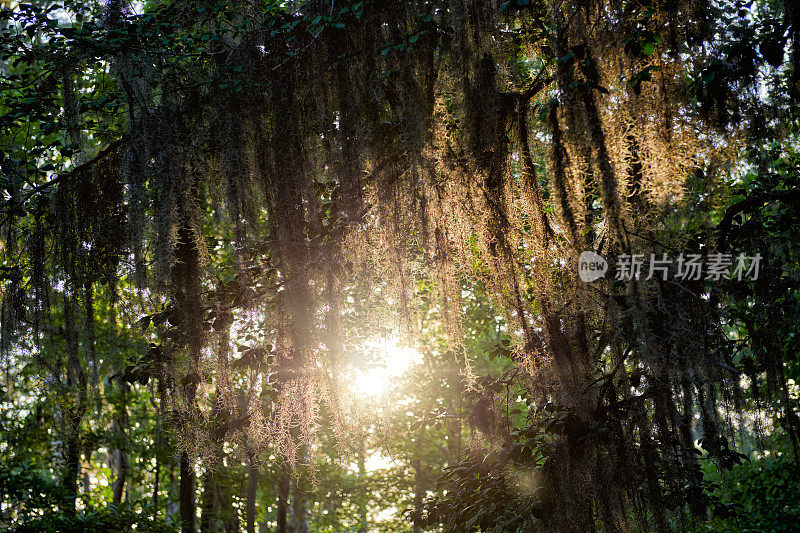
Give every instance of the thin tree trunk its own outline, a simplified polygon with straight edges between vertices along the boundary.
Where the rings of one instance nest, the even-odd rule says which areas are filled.
[[[290,471],[288,465],[284,465],[278,489],[277,527],[277,533],[287,533],[288,498],[290,485]]]
[[[113,490],[113,504],[118,505],[121,503],[126,481],[129,466],[128,462],[127,455],[122,449],[116,451],[118,464],[117,468],[118,470],[117,477],[112,486]]]
[[[176,255],[178,260],[172,268],[171,276],[176,286],[173,294],[181,328],[186,336],[190,361],[190,371],[197,373],[201,356],[204,334],[202,327],[200,308],[199,251],[193,230],[188,221],[192,214],[187,207],[183,206],[179,210],[186,220],[180,227]],[[181,454],[180,471],[180,513],[183,533],[192,533],[196,532],[195,470],[188,453],[185,449]],[[190,380],[184,387],[188,409],[196,411],[197,381]],[[192,193],[199,200],[196,188]],[[186,164],[185,172],[191,172]],[[188,179],[194,189],[195,184]]]
[[[154,478],[153,501],[154,517],[157,518],[158,516],[159,493],[160,469],[160,463],[159,456],[158,452],[155,456],[155,460],[156,462],[154,472]]]
[[[246,527],[247,533],[255,533],[256,503],[256,498],[259,475],[259,468],[253,451],[248,449],[248,484],[246,506]]]
[[[306,516],[307,510],[305,504],[305,496],[302,489],[297,481],[293,480],[292,484],[293,488],[292,493],[292,518],[290,524],[290,529],[291,533],[309,533],[310,527]]]
[[[359,482],[362,494],[359,500],[359,510],[360,526],[358,532],[361,533],[366,533],[368,530],[367,505],[366,498],[367,493],[366,488],[365,448],[365,442],[362,438],[358,452],[358,470]]]
[[[290,533],[309,533],[310,529],[310,525],[307,519],[306,499],[304,489],[301,483],[305,478],[303,465],[307,464],[308,456],[308,447],[304,444],[299,447],[298,454],[297,469],[297,475],[291,480],[292,508],[292,514],[289,526]]]
[[[118,505],[121,503],[128,474],[129,466],[128,458],[125,449],[126,430],[127,430],[129,423],[127,408],[125,401],[123,399],[118,409],[112,422],[112,431],[118,443],[117,449],[112,452],[109,462],[113,470],[116,470],[117,477],[112,484],[113,496],[113,504]],[[123,384],[118,387],[124,399],[128,389],[126,384]]]
[[[196,512],[195,493],[195,473],[194,468],[189,459],[188,453],[185,451],[181,453],[180,462],[179,502],[182,533],[195,533],[195,516]]]
[[[418,509],[422,507],[425,491],[422,478],[421,466],[421,462],[419,458],[412,460],[412,467],[414,471],[415,491],[413,501],[414,508]],[[418,521],[415,519],[413,526],[413,533],[422,533],[422,529]]]
[[[80,449],[78,439],[78,425],[74,420],[70,420],[70,427],[66,448],[64,484],[67,496],[67,503],[66,514],[74,516],[76,512],[76,502],[78,495],[78,480],[80,468],[79,457],[80,459]]]
[[[113,496],[113,503],[116,507],[121,503],[129,468],[128,458],[126,452],[126,437],[129,424],[129,417],[127,407],[127,394],[130,390],[128,384],[120,378],[115,387],[120,394],[120,400],[116,407],[111,426],[112,433],[117,444],[115,450],[111,451],[108,459],[109,467],[116,472],[116,478],[112,484]],[[114,345],[114,349],[120,349],[116,344],[116,336],[117,316],[115,306],[110,304],[108,314],[108,321],[114,332],[111,341]],[[123,369],[118,367],[113,369],[112,375],[120,373]],[[112,382],[111,375],[108,382]]]
[[[201,533],[219,533],[236,530],[236,511],[233,507],[230,495],[227,493],[221,469],[217,467],[209,467],[203,477],[202,513],[201,520]],[[214,466],[222,464],[223,451],[221,442],[215,452]]]
[[[76,406],[66,409],[67,425],[64,485],[68,500],[67,513],[72,515],[76,514],[76,502],[78,495],[78,480],[80,469],[80,440],[81,422],[86,410],[86,376],[80,363],[77,333],[75,329],[75,319],[71,296],[64,294],[65,333],[67,348],[67,388],[76,396]]]
[[[201,533],[219,532],[222,529],[218,527],[219,517],[219,509],[216,500],[216,491],[217,493],[216,481],[213,474],[213,467],[207,468],[202,480],[203,489],[201,499],[201,514],[200,529]]]
[[[168,479],[169,481],[169,486],[168,493],[174,494],[175,492],[179,492],[179,487],[176,487],[175,466],[174,460],[169,463]],[[166,501],[165,510],[165,516],[169,519],[174,519],[179,513],[179,507],[174,500],[168,497]]]

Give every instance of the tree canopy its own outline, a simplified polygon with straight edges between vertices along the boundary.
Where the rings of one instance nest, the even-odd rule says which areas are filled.
[[[792,530],[798,519],[800,420],[798,416],[800,165],[800,4],[788,0],[364,1],[183,0],[80,2],[3,3],[0,12],[0,267],[2,386],[0,390],[0,524],[14,531],[180,530],[193,531],[607,531]],[[587,256],[599,270],[587,281]]]

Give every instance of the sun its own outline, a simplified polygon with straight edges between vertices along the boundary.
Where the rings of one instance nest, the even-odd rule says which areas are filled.
[[[404,374],[413,366],[422,362],[422,355],[419,351],[412,347],[401,345],[396,337],[387,337],[379,341],[372,341],[365,344],[364,350],[375,354],[375,359],[368,367],[355,370],[354,389],[359,395],[377,399],[381,398],[390,390],[397,379]]]
[[[379,368],[377,368],[358,373],[355,379],[355,388],[361,396],[366,396],[374,398],[379,398],[391,387],[391,381],[386,372]]]

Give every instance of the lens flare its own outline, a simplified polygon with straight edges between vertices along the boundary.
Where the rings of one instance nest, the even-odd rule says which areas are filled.
[[[365,349],[377,354],[377,360],[367,369],[357,369],[354,381],[354,388],[360,395],[377,399],[385,395],[392,387],[400,376],[407,372],[410,368],[422,361],[422,354],[416,349],[398,344],[397,339],[389,338],[384,340],[365,344]]]

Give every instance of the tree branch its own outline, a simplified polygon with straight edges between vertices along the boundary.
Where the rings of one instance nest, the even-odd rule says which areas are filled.
[[[123,137],[113,142],[101,151],[93,158],[75,167],[68,172],[60,174],[54,178],[31,189],[22,197],[20,204],[24,204],[34,196],[39,193],[65,180],[78,173],[90,168],[107,157],[128,140],[128,136],[126,133]]]

